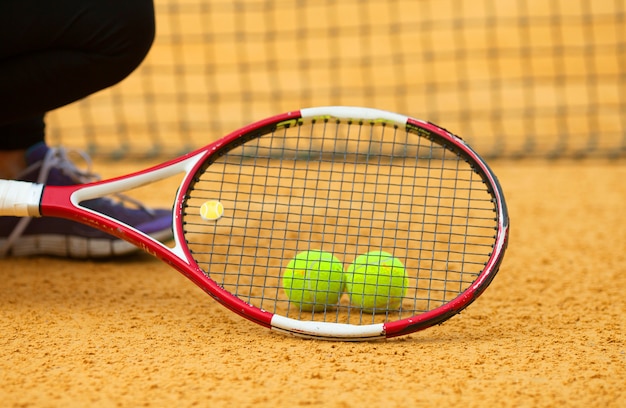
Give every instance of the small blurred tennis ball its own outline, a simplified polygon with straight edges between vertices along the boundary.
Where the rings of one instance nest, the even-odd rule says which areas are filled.
[[[358,257],[346,270],[345,276],[346,282],[346,291],[349,295],[351,304],[366,311],[383,312],[396,309],[400,306],[402,299],[406,294],[408,285],[408,278],[404,266],[401,261],[389,253],[381,251],[373,251]]]
[[[329,306],[336,305],[344,289],[343,264],[331,253],[318,250],[310,250],[298,254],[288,264],[283,274],[282,284],[288,299],[304,311],[320,311]]]
[[[222,217],[224,210],[222,203],[216,200],[211,200],[203,203],[200,208],[200,215],[203,220],[208,221],[213,221],[218,219]]]

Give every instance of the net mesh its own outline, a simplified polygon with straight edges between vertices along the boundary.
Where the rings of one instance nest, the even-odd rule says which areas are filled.
[[[626,157],[626,3],[622,0],[449,0],[431,1],[411,0],[273,1],[251,0],[156,0],[157,38],[149,56],[133,75],[118,85],[48,115],[50,143],[82,148],[104,157],[173,156],[208,143],[243,125],[281,112],[319,105],[359,105],[394,111],[437,123],[462,136],[481,154],[488,157]]]

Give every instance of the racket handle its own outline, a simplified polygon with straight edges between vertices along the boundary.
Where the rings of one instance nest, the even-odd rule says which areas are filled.
[[[35,183],[21,181],[7,180],[0,180],[0,216],[36,217],[41,215],[39,210],[44,185]]]

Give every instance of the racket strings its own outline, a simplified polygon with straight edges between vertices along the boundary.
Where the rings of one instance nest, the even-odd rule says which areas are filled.
[[[455,298],[475,280],[492,251],[497,224],[493,199],[479,174],[460,155],[425,138],[396,127],[379,124],[317,121],[287,128],[283,127],[228,150],[200,174],[188,194],[184,216],[187,243],[195,259],[208,276],[231,293],[260,308],[292,318],[362,324],[405,318],[431,310]],[[344,269],[360,255],[372,251],[386,251],[404,262],[410,285],[399,308],[367,312],[351,304],[349,296],[343,295],[338,303],[317,311],[303,311],[288,299],[282,287],[281,278],[288,262],[299,253],[313,249],[331,252],[344,263]],[[224,216],[215,221],[204,221],[197,214],[203,201],[217,199],[224,205]]]

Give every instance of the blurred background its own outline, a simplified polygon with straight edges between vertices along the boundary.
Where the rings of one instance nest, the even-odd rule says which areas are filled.
[[[620,159],[626,158],[626,3],[622,0],[340,0],[156,0],[157,38],[149,56],[140,68],[120,84],[48,115],[49,143],[85,149],[99,158],[173,157],[208,143],[248,123],[286,111],[321,105],[359,105],[394,111],[436,123],[465,138],[482,156],[494,158],[572,158],[597,157]]]

